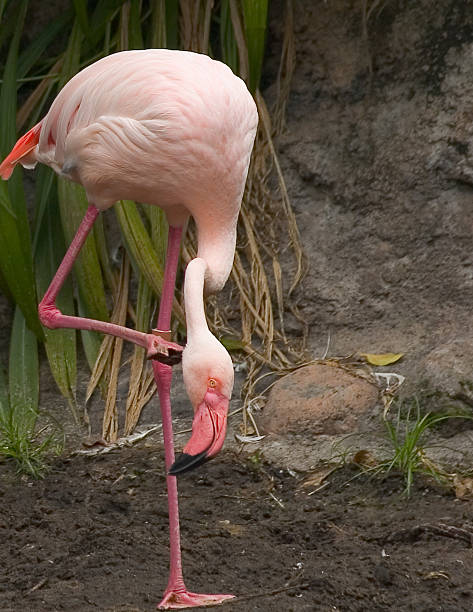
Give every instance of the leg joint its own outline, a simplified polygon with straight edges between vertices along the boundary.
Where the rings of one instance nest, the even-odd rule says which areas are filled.
[[[62,315],[61,311],[57,308],[55,304],[49,304],[42,301],[38,307],[38,313],[40,321],[44,326],[50,329],[54,329],[60,327],[58,320]]]

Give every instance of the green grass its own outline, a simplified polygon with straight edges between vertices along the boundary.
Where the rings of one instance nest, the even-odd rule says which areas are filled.
[[[419,401],[414,397],[414,401],[407,402],[407,410],[404,402],[398,402],[395,419],[389,419],[389,414],[383,419],[386,430],[387,438],[390,444],[390,457],[364,471],[374,474],[400,473],[404,480],[405,487],[404,492],[407,497],[411,495],[413,483],[416,475],[429,476],[439,483],[448,484],[449,475],[443,468],[429,459],[426,451],[429,447],[429,435],[442,423],[454,418],[472,419],[473,417],[462,414],[442,414],[427,412],[421,406]]]
[[[60,454],[63,445],[58,441],[56,426],[50,432],[45,429],[37,431],[36,425],[39,414],[34,400],[23,394],[20,402],[13,381],[8,388],[6,376],[0,367],[0,455],[3,459],[14,463],[18,472],[37,478],[42,477],[47,471],[48,461],[51,454]],[[22,330],[23,324],[22,317],[16,314],[13,333],[18,329]],[[26,367],[24,372],[28,372],[30,368]]]
[[[51,455],[60,455],[64,446],[58,441],[56,433],[46,434],[41,430],[37,432],[33,429],[25,428],[21,421],[11,414],[8,418],[0,418],[0,455],[5,459],[14,463],[19,474],[24,474],[36,478],[41,478],[46,474],[50,466]]]

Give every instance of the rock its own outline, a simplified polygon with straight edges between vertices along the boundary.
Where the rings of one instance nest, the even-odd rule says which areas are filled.
[[[271,391],[262,416],[259,421],[262,430],[266,433],[282,434],[307,433],[319,435],[330,435],[345,434],[359,431],[364,417],[370,416],[378,400],[378,388],[367,380],[349,372],[334,363],[318,363],[301,368],[286,376],[275,384]]]
[[[439,392],[453,399],[458,399],[473,407],[473,340],[469,338],[454,338],[437,347],[426,356],[424,363],[425,384],[432,390]]]

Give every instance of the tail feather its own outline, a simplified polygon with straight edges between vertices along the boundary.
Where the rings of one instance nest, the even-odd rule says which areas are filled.
[[[15,167],[19,163],[24,163],[25,166],[30,167],[34,166],[34,161],[30,159],[28,161],[24,159],[27,155],[33,151],[37,144],[38,144],[41,130],[41,122],[37,124],[18,140],[10,153],[0,165],[0,177],[5,180],[9,179]],[[24,162],[21,161],[23,158]]]

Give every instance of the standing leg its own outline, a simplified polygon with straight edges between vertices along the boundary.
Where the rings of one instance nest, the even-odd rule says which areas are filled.
[[[174,462],[174,451],[170,394],[172,367],[160,362],[153,361],[153,368],[159,396],[162,418],[164,443],[165,447],[165,461],[167,476],[166,480],[167,484],[170,533],[170,573],[167,587],[163,599],[158,605],[158,609],[173,609],[218,604],[234,595],[212,595],[192,593],[187,590],[183,579],[180,540],[180,533],[178,503],[177,480],[175,476],[171,476],[168,472]],[[172,305],[173,300],[182,229],[170,226],[169,231],[165,271],[157,327],[165,339],[170,328]]]
[[[94,205],[90,205],[69,248],[66,253],[50,285],[38,307],[38,312],[41,323],[50,329],[61,328],[69,328],[96,331],[116,336],[132,342],[147,349],[147,356],[170,361],[171,363],[177,359],[182,348],[177,345],[168,342],[154,334],[147,334],[108,322],[73,316],[63,315],[55,304],[56,298],[78,255],[97,218],[99,211]]]

